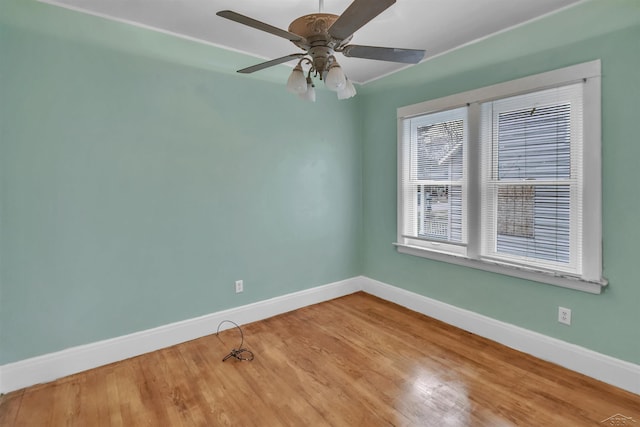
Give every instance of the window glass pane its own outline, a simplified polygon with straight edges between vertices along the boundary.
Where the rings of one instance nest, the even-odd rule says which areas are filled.
[[[449,121],[421,126],[417,127],[417,180],[461,180],[463,175],[463,120]]]
[[[529,238],[534,237],[534,209],[535,187],[531,185],[516,185],[510,186],[498,187],[498,193],[497,220],[498,234]]]
[[[570,177],[570,139],[571,135],[570,120],[570,103],[556,105],[533,107],[529,108],[503,112],[498,115],[498,176],[499,180],[510,179],[561,179]]]
[[[416,236],[421,238],[458,242],[462,241],[462,186],[438,185],[420,185],[417,189],[416,198],[417,196],[418,216]]]
[[[539,186],[517,186],[499,187],[498,192],[498,217],[497,252],[507,254],[563,263],[569,263],[570,237],[570,187],[566,185],[543,185]]]

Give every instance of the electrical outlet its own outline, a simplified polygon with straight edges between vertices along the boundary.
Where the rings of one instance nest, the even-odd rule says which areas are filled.
[[[243,291],[243,280],[236,280],[235,283],[235,292],[238,293],[242,293]]]
[[[571,325],[571,309],[563,307],[558,307],[558,322],[568,325]]]

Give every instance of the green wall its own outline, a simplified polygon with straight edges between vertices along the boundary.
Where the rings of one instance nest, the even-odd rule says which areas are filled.
[[[591,0],[570,9],[460,49],[364,86],[354,100],[338,102],[331,93],[320,91],[317,104],[303,103],[283,90],[288,68],[281,66],[248,77],[235,75],[234,70],[256,62],[255,58],[27,0],[0,0],[0,365],[173,322],[363,274],[411,291],[628,361],[640,363],[640,287],[635,246],[640,239],[638,186],[633,176],[640,153],[638,112],[640,55],[640,0]],[[604,269],[611,286],[601,295],[592,295],[400,254],[394,248],[396,224],[396,107],[599,58],[603,65],[603,199]],[[573,326],[567,327],[555,322],[558,304],[573,309]],[[233,294],[233,280],[245,279],[245,294]]]
[[[7,363],[174,322],[356,276],[360,273],[361,155],[356,101],[339,102],[329,92],[319,92],[317,104],[304,103],[284,90],[287,68],[273,72],[283,78],[276,84],[220,71],[219,63],[241,56],[208,46],[34,2],[3,2],[0,18],[0,165],[1,169],[0,218],[0,364]],[[234,294],[234,280],[244,279],[245,293]],[[184,50],[201,57],[189,59]],[[244,63],[257,60],[243,57]]]
[[[640,287],[637,246],[640,239],[640,198],[635,174],[640,156],[638,105],[640,98],[640,0],[600,0],[587,3],[466,47],[366,86],[361,98],[363,121],[363,171],[364,193],[363,271],[365,275],[447,303],[631,362],[640,363]],[[604,273],[611,283],[603,295],[593,295],[397,253],[392,244],[396,238],[396,108],[598,58],[602,59],[603,197],[603,229]],[[572,324],[569,328],[556,322],[558,305],[572,308]]]

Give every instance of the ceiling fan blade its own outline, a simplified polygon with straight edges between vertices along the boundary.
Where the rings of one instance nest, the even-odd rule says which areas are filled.
[[[357,30],[396,2],[396,0],[354,0],[351,4],[333,24],[328,31],[333,38],[340,40],[346,40]]]
[[[251,73],[276,65],[290,61],[290,60],[299,58],[305,55],[304,53],[296,53],[282,57],[258,64],[239,70],[236,72],[246,74]]]
[[[254,19],[229,10],[217,11],[217,15],[224,18],[249,26],[272,34],[286,39],[293,42],[298,42],[305,41],[304,38],[296,34],[289,32]]]
[[[368,59],[403,63],[416,64],[424,58],[425,54],[425,50],[412,49],[392,48],[371,46],[353,45],[348,45],[343,48],[342,52],[345,56]]]

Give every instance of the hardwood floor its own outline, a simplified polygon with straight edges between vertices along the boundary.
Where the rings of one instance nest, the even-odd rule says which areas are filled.
[[[369,295],[358,293],[244,326],[245,346],[256,354],[252,362],[222,359],[239,341],[238,329],[234,329],[148,354],[5,395],[0,400],[0,426],[397,426],[594,426],[613,425],[603,421],[618,414],[633,418],[627,425],[640,425],[640,396],[627,392],[529,356]]]

